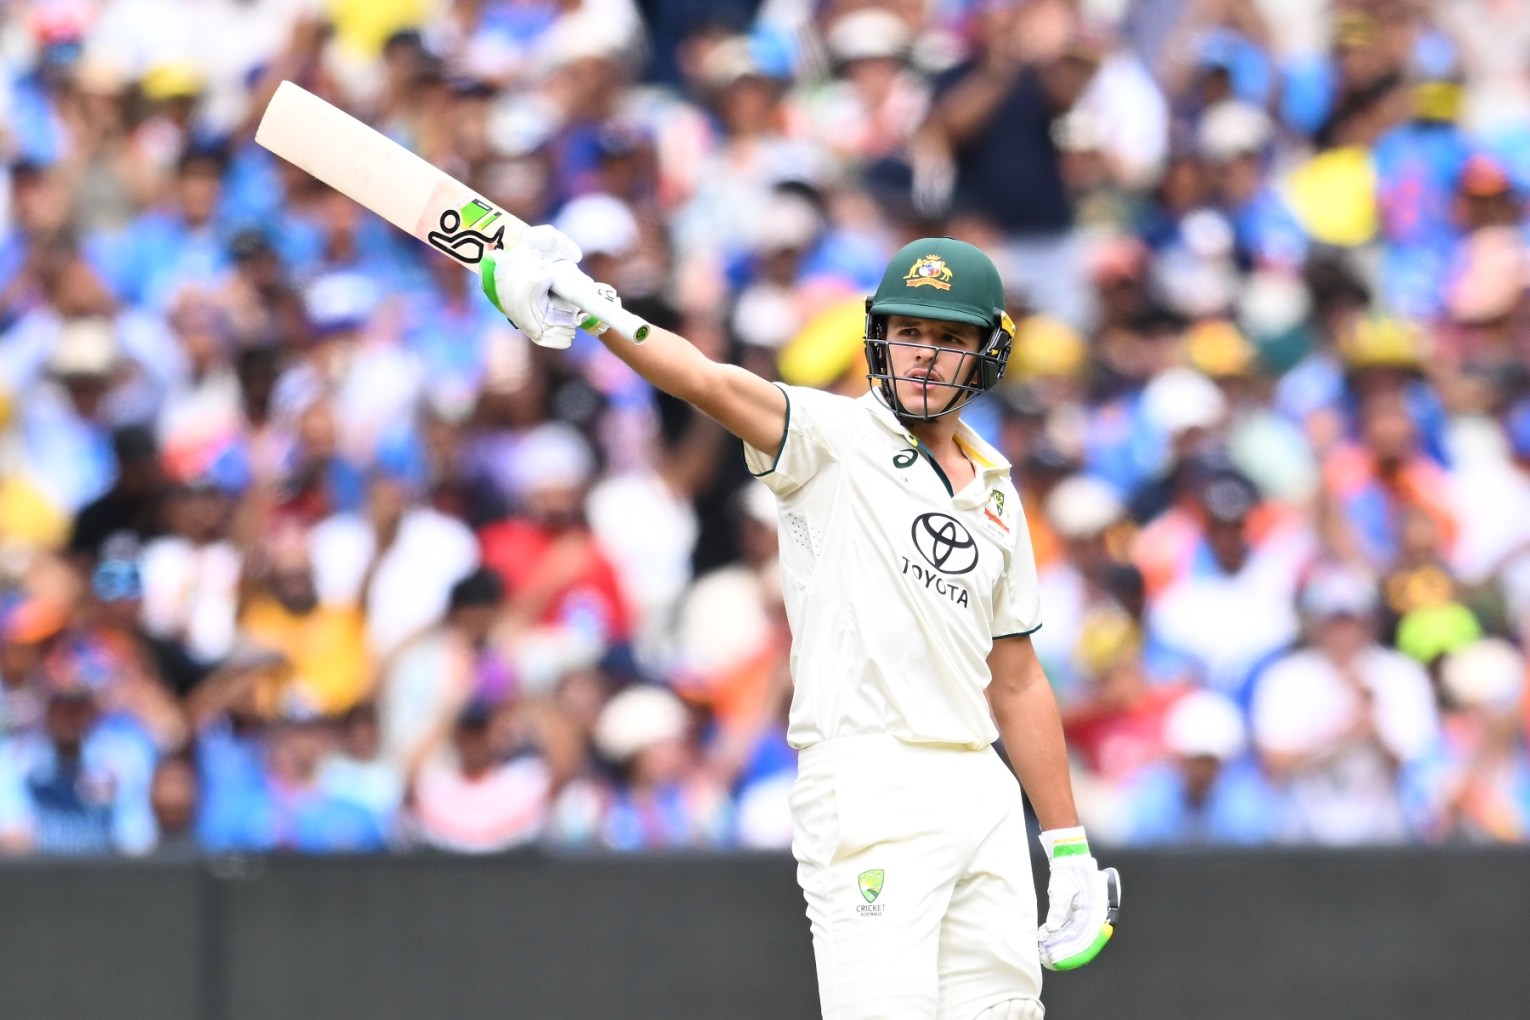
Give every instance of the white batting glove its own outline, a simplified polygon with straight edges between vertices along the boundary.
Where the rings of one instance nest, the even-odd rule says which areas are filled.
[[[1115,910],[1119,907],[1119,880],[1113,868],[1101,871],[1092,856],[1082,826],[1044,831],[1038,836],[1050,864],[1047,920],[1038,930],[1039,956],[1044,967],[1054,971],[1071,970],[1091,962],[1113,935]]]
[[[486,254],[479,265],[483,291],[496,308],[533,342],[548,348],[565,349],[571,345],[576,330],[582,328],[598,334],[605,329],[604,324],[551,291],[555,269],[561,274],[575,271],[582,254],[576,243],[552,226],[542,225],[528,228],[508,249]],[[602,286],[602,294],[617,301],[614,289]]]

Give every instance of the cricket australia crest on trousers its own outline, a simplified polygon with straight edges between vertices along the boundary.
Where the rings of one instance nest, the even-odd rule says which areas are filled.
[[[969,607],[970,591],[954,576],[970,573],[978,565],[979,555],[977,542],[965,526],[955,518],[945,513],[931,512],[916,516],[911,528],[911,536],[918,559],[902,556],[902,574],[913,579],[918,586],[961,607]]]
[[[875,902],[882,891],[885,879],[885,869],[871,869],[859,873],[857,883],[861,896],[866,902],[857,906],[857,914],[864,916],[881,916],[886,906]]]

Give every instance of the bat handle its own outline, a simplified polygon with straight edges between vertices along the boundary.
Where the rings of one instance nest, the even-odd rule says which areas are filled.
[[[559,296],[579,306],[586,314],[594,316],[638,345],[647,339],[650,327],[643,319],[605,297],[592,280],[573,263],[561,262],[556,264],[553,271],[552,290]]]

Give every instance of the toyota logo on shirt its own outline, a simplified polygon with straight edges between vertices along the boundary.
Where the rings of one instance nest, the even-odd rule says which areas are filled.
[[[924,514],[915,519],[912,526],[912,537],[919,554],[936,570],[949,574],[964,574],[974,569],[978,561],[977,545],[973,537],[961,523],[947,514],[934,512]]]

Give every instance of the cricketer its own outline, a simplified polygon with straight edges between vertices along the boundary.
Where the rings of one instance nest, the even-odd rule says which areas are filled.
[[[1035,562],[1009,464],[959,418],[963,406],[1002,378],[1014,334],[998,271],[983,251],[952,238],[925,238],[896,253],[867,307],[864,343],[871,391],[857,399],[767,381],[737,366],[713,362],[675,333],[655,328],[641,345],[603,329],[604,344],[652,384],[699,409],[742,440],[747,465],[777,495],[784,598],[792,634],[789,742],[799,750],[799,775],[792,793],[793,848],[811,927],[822,1013],[827,1018],[925,1018],[1031,1020],[1042,1017],[1041,969],[1068,970],[1090,962],[1110,938],[1119,889],[1113,869],[1099,869],[1076,814],[1058,708],[1029,636],[1040,626]],[[601,330],[581,309],[549,292],[552,278],[582,257],[571,239],[546,226],[529,228],[510,248],[483,259],[482,280],[487,297],[534,343],[566,348],[579,326]],[[1021,788],[1041,824],[1040,842],[1050,866],[1047,916],[1038,927]],[[993,746],[1001,738],[1015,772],[1006,767]]]

